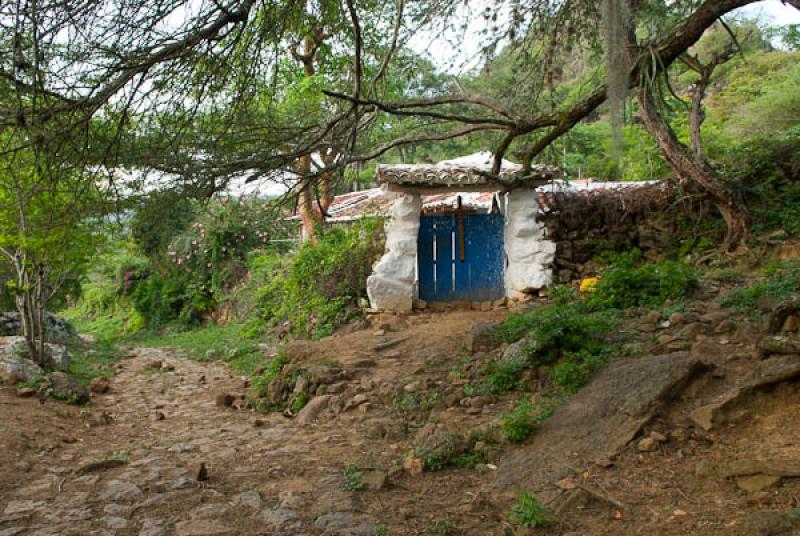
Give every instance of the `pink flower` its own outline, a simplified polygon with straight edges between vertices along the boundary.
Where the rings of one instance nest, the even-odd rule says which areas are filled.
[[[183,259],[179,257],[176,261],[178,265],[182,264],[182,261]]]

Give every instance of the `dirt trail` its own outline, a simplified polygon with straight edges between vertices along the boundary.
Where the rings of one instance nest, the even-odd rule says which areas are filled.
[[[280,414],[260,415],[244,409],[218,407],[214,402],[218,393],[244,394],[243,379],[231,373],[223,364],[193,362],[170,350],[138,348],[119,363],[108,394],[96,396],[85,410],[50,400],[42,405],[35,399],[17,399],[11,387],[0,388],[0,428],[5,447],[0,455],[0,535],[107,534],[154,536],[162,534],[196,535],[215,534],[372,534],[380,530],[385,517],[380,503],[345,489],[343,467],[362,458],[385,467],[404,454],[407,444],[368,439],[370,429],[385,416],[366,407],[313,426],[302,426]],[[343,357],[343,365],[355,355],[374,355],[377,359],[369,378],[399,377],[423,366],[426,358],[461,340],[474,321],[498,319],[498,313],[454,313],[443,330],[434,329],[424,317],[400,332],[376,337],[372,330],[332,338],[317,358]],[[373,352],[373,345],[400,336],[428,342],[424,352],[406,353],[400,344],[386,352]],[[199,463],[205,463],[209,477],[206,482],[196,482]],[[403,504],[390,498],[403,490],[386,490],[385,504]],[[450,489],[444,489],[442,504],[453,504]],[[157,370],[147,366],[153,360],[162,361],[164,368]],[[106,467],[86,468],[90,463],[109,460]],[[410,497],[412,506],[421,497]],[[358,347],[366,351],[353,354]]]
[[[244,408],[239,397],[230,408],[216,405],[217,394],[244,395],[244,380],[219,362],[199,363],[170,350],[139,348],[118,363],[109,394],[95,396],[91,405],[83,409],[58,402],[16,397],[12,386],[0,386],[0,536],[33,535],[246,535],[507,534],[507,512],[520,490],[559,495],[558,522],[536,534],[590,535],[779,534],[788,512],[800,505],[800,479],[787,474],[755,492],[743,492],[741,478],[726,476],[725,465],[736,460],[800,460],[800,396],[795,383],[785,383],[747,398],[731,410],[731,421],[706,432],[693,425],[687,415],[737,384],[758,362],[751,353],[753,336],[743,323],[736,332],[698,336],[686,342],[716,364],[715,372],[703,375],[674,404],[644,427],[666,437],[654,450],[639,452],[636,438],[607,468],[575,460],[573,482],[586,478],[586,486],[612,499],[616,504],[555,481],[540,489],[528,489],[533,477],[501,491],[492,483],[526,453],[535,452],[537,435],[526,445],[501,444],[489,465],[412,474],[398,470],[431,421],[465,433],[496,422],[524,392],[501,397],[468,396],[448,401],[431,395],[459,387],[459,374],[476,366],[462,346],[473,323],[500,320],[505,311],[420,315],[315,342],[290,344],[295,361],[311,365],[335,360],[352,373],[329,397],[342,403],[335,412],[333,404],[308,426],[279,414],[260,415]],[[351,464],[361,470],[378,469],[377,489],[348,490],[345,468]],[[402,400],[395,399],[398,390],[432,403],[428,410],[403,414]],[[651,330],[637,335],[634,327],[631,333],[645,344],[654,339]],[[536,460],[519,467],[519,472],[537,472]],[[197,481],[199,464],[205,464],[209,479]],[[162,369],[150,367],[152,361],[162,361]]]

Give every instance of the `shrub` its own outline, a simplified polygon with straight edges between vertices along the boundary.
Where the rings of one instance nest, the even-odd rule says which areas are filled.
[[[449,467],[473,467],[478,464],[486,462],[486,451],[474,449],[477,437],[473,434],[469,437],[453,432],[448,435],[440,446],[434,449],[420,446],[415,449],[415,454],[421,459],[424,470],[429,472],[442,470]]]
[[[160,264],[165,260],[165,255],[172,239],[186,229],[195,217],[197,211],[194,201],[178,192],[168,190],[161,192],[153,192],[143,198],[138,206],[134,211],[130,224],[131,234],[141,252],[155,263]]]
[[[347,229],[335,227],[326,229],[319,237],[318,243],[305,242],[294,255],[272,265],[273,272],[259,291],[262,319],[270,326],[286,321],[292,334],[319,337],[330,335],[335,327],[360,315],[359,302],[366,299],[366,278],[370,273],[374,262],[383,251],[382,234],[382,221],[378,219],[366,219]]]
[[[556,361],[562,354],[578,352],[599,353],[608,346],[603,338],[612,328],[614,324],[612,316],[604,311],[591,311],[584,301],[574,301],[566,304],[556,303],[541,307],[520,315],[512,315],[498,328],[498,335],[509,343],[526,337],[532,341],[528,350],[529,365],[547,364]]]
[[[660,306],[668,299],[676,299],[684,296],[693,288],[697,286],[698,274],[694,269],[685,264],[674,261],[651,262],[640,264],[642,254],[635,249],[627,253],[618,255],[612,262],[612,266],[603,273],[588,300],[590,307],[595,310],[612,309],[622,309],[640,306]]]
[[[352,492],[361,491],[365,486],[362,473],[356,464],[348,464],[344,470],[345,484],[345,489]]]
[[[521,387],[521,380],[520,373],[530,366],[523,361],[500,362],[495,360],[491,360],[483,371],[485,375],[482,382],[485,391],[489,393],[499,395],[516,389]]]
[[[550,407],[546,407],[541,405],[535,408],[528,400],[522,400],[517,405],[513,413],[506,413],[501,416],[502,425],[501,432],[503,438],[512,442],[519,443],[525,441],[542,422],[551,416],[554,410]]]
[[[523,527],[530,528],[544,527],[552,523],[553,519],[551,514],[544,505],[541,504],[535,495],[524,491],[520,496],[517,502],[512,508],[510,516],[513,522]]]

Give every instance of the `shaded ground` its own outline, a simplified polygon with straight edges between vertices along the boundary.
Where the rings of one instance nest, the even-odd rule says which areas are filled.
[[[645,436],[653,431],[664,436],[651,451],[640,452],[636,438],[613,461],[574,456],[569,434],[563,435],[563,448],[542,461],[542,469],[564,459],[566,480],[550,481],[531,453],[552,437],[545,427],[521,446],[500,443],[487,464],[416,474],[402,470],[404,459],[433,423],[464,432],[485,429],[525,393],[486,398],[464,392],[462,375],[475,366],[462,344],[473,323],[502,319],[504,312],[465,312],[414,316],[317,342],[291,344],[296,360],[310,365],[336,361],[352,374],[330,396],[333,401],[310,426],[277,414],[259,415],[243,407],[244,381],[220,363],[197,363],[169,350],[137,349],[119,363],[108,394],[96,396],[88,408],[16,396],[11,386],[0,389],[0,535],[101,534],[156,536],[162,534],[502,534],[515,529],[506,520],[506,513],[521,489],[537,493],[557,514],[558,522],[538,534],[778,534],[798,503],[800,479],[785,474],[758,491],[743,491],[742,477],[730,476],[726,464],[735,460],[800,461],[800,397],[796,383],[784,383],[749,395],[729,408],[730,419],[705,432],[688,415],[732,389],[758,362],[753,331],[743,319],[700,305],[681,326],[650,328],[636,318],[626,321],[627,337],[640,341],[643,353],[666,353],[681,349],[717,367],[676,388],[675,399],[642,418]],[[636,431],[613,421],[598,449],[623,446]],[[347,467],[353,465],[363,485],[381,488],[348,491]],[[237,398],[232,407],[218,407],[216,397],[229,392]],[[205,463],[209,479],[197,481],[199,464]],[[163,361],[162,369],[151,368],[153,359]]]

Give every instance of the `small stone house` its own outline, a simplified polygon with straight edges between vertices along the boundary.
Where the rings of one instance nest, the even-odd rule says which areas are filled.
[[[386,197],[393,201],[386,226],[386,251],[367,280],[367,289],[372,309],[397,312],[410,311],[415,299],[431,302],[491,302],[506,298],[520,298],[529,292],[549,285],[552,281],[552,266],[556,245],[545,238],[544,227],[536,218],[539,208],[533,188],[523,186],[505,187],[487,175],[491,169],[491,153],[479,154],[431,165],[378,165],[376,177]],[[541,181],[556,179],[557,170],[542,166],[532,170],[532,176]],[[499,175],[506,178],[521,170],[521,166],[504,161]]]

